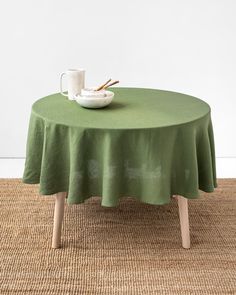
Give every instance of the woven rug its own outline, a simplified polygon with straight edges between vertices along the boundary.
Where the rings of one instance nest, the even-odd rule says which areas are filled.
[[[112,208],[101,207],[99,197],[94,197],[79,205],[65,206],[65,215],[62,234],[63,248],[55,250],[51,249],[51,243],[54,201],[53,196],[38,196],[38,185],[28,185],[22,184],[20,179],[1,179],[0,184],[0,294],[44,294],[100,294],[104,295],[123,294],[131,295],[152,294],[236,294],[236,179],[219,180],[219,186],[214,193],[208,194],[203,193],[200,199],[189,201],[189,208],[191,231],[191,250],[186,250],[181,247],[181,240],[179,224],[177,202],[173,199],[170,204],[161,206],[147,205],[130,198],[122,198],[118,207]]]

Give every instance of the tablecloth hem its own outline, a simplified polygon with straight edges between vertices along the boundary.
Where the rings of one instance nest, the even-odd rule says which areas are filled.
[[[199,193],[200,191],[208,193],[215,191],[213,190],[217,187],[216,183],[213,187],[212,185],[206,186],[199,186],[199,191],[196,193],[188,193],[180,191],[173,191],[171,195],[170,195],[164,200],[151,201],[142,199],[142,196],[134,196],[126,194],[122,196],[118,197],[113,200],[107,200],[102,196],[96,195],[96,194],[84,196],[81,198],[75,198],[67,197],[67,204],[70,205],[77,204],[81,204],[85,202],[89,199],[93,197],[99,197],[101,201],[101,206],[106,207],[116,207],[118,206],[121,199],[127,197],[131,197],[143,203],[153,205],[166,205],[170,203],[173,195],[179,195],[184,197],[190,200],[192,199],[196,199],[200,198],[201,195]],[[39,187],[39,194],[42,195],[47,195],[49,196],[54,195],[60,192],[68,192],[68,187],[63,186],[56,189],[48,190],[40,189]],[[40,181],[33,179],[35,180],[25,179],[23,177],[22,182],[26,184],[40,184]]]
[[[27,184],[39,184],[40,183],[39,180],[31,180],[22,178],[22,183]]]

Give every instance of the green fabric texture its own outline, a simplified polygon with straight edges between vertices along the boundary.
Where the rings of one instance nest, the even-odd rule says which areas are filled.
[[[199,198],[199,189],[208,192],[212,192],[216,186],[214,139],[209,105],[198,98],[174,92],[151,89],[135,88],[110,88],[115,94],[113,102],[107,107],[102,109],[89,109],[83,108],[75,101],[71,101],[59,94],[50,95],[35,102],[32,107],[28,133],[26,157],[23,182],[30,184],[40,183],[40,194],[49,195],[62,191],[68,191],[67,202],[71,204],[81,203],[91,196],[101,196],[101,206],[117,206],[119,198],[129,196],[134,197],[143,202],[151,204],[168,204],[172,195],[178,194],[190,199]]]

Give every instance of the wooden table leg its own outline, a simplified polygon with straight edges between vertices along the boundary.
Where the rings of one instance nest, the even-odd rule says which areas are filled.
[[[55,248],[60,248],[61,244],[61,232],[63,219],[64,213],[64,208],[65,200],[67,193],[65,192],[60,192],[56,194],[55,199],[54,219],[53,231],[52,244],[52,248],[57,249]]]
[[[182,244],[183,248],[188,249],[190,248],[190,238],[189,225],[188,206],[188,199],[178,195],[177,197],[179,210],[179,215],[181,232],[182,240]]]

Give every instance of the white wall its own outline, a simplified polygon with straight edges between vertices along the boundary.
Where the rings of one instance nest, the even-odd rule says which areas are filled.
[[[97,1],[87,0],[37,0],[10,0],[1,2],[0,17],[0,93],[1,97],[0,124],[0,158],[24,157],[29,116],[32,103],[39,98],[53,92],[58,92],[59,84],[59,73],[68,68],[82,67],[87,69],[86,75],[87,85],[98,84],[110,77],[121,80],[120,86],[129,86],[148,87],[178,91],[202,98],[211,105],[217,155],[222,163],[222,158],[236,158],[236,119],[235,115],[236,107],[235,87],[236,69],[236,16],[236,0],[149,0],[117,1],[101,0]],[[236,177],[234,170],[227,176]]]

